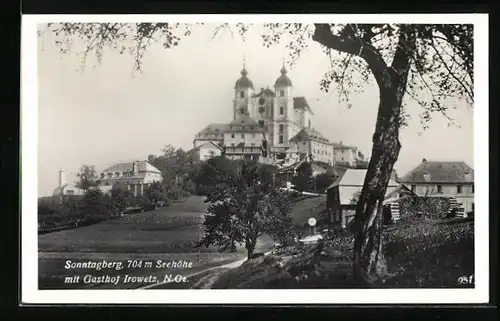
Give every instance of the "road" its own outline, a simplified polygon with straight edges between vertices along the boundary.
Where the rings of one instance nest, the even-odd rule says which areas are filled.
[[[217,279],[220,274],[232,269],[237,268],[243,264],[246,260],[248,259],[245,258],[229,263],[214,267],[192,274],[186,275],[186,279],[188,282],[184,283],[168,282],[164,282],[147,286],[140,289],[146,290],[157,289],[210,289]],[[268,255],[272,252],[266,252],[265,255]]]

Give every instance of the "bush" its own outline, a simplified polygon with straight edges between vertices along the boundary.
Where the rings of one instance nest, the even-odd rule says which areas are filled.
[[[388,285],[395,287],[458,287],[457,281],[459,277],[474,274],[474,223],[466,220],[452,219],[454,220],[434,220],[417,223],[402,223],[396,228],[391,228],[384,231],[385,255],[388,261],[390,270],[397,275],[388,281]]]
[[[450,208],[450,204],[448,199],[443,197],[416,197],[412,198],[406,199],[400,202],[400,219],[404,221],[408,221],[422,219],[443,219],[448,217],[448,213]]]

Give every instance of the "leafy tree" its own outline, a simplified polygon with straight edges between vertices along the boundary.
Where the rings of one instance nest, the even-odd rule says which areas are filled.
[[[81,170],[80,168],[80,173],[76,174],[78,175],[78,180],[76,183],[76,187],[84,191],[88,191],[89,189],[93,187],[97,187],[99,185],[98,176],[96,171],[94,165],[82,165]]]
[[[82,214],[83,220],[89,223],[93,223],[101,221],[108,219],[113,211],[113,209],[110,197],[97,188],[89,188],[85,193],[82,198],[79,202],[78,211]]]
[[[311,163],[307,162],[304,162],[298,167],[296,171],[296,175],[292,177],[291,183],[295,186],[294,189],[298,191],[301,195],[303,191],[307,191],[310,190],[313,182],[313,178],[312,175],[313,173]]]
[[[286,194],[275,188],[268,182],[260,182],[257,167],[246,164],[242,165],[234,171],[221,172],[219,176],[219,183],[210,189],[206,201],[211,203],[205,216],[204,224],[205,234],[197,246],[205,246],[216,245],[225,250],[235,250],[237,244],[244,244],[249,260],[253,255],[258,237],[266,234],[282,242],[291,238],[292,224],[290,213],[290,207]]]
[[[324,192],[335,180],[335,175],[332,173],[322,173],[314,177],[316,190],[319,192]]]
[[[144,196],[148,199],[150,203],[155,205],[157,206],[159,202],[163,202],[167,201],[167,192],[164,185],[160,182],[152,182],[146,189],[144,193]]]
[[[115,183],[110,191],[110,199],[113,209],[113,213],[118,214],[122,213],[130,204],[131,200],[133,196],[132,192],[127,188],[117,183]]]
[[[369,165],[356,211],[356,231],[353,272],[357,283],[372,284],[385,277],[381,232],[382,204],[391,173],[400,151],[399,130],[405,125],[408,116],[405,110],[405,104],[410,98],[422,106],[421,121],[426,129],[433,113],[440,113],[454,123],[447,110],[457,101],[466,101],[470,106],[473,102],[473,25],[461,24],[317,24],[290,23],[286,24],[271,23],[265,25],[268,31],[261,35],[264,45],[269,46],[288,38],[288,47],[292,65],[311,41],[319,43],[324,53],[330,58],[331,66],[321,83],[321,88],[327,93],[335,83],[341,98],[347,101],[352,92],[363,88],[366,83],[377,83],[379,94],[377,121],[372,139],[373,143]],[[59,36],[58,43],[62,52],[68,52],[68,37],[78,36],[87,43],[82,62],[84,63],[89,52],[94,52],[98,60],[102,58],[103,50],[109,47],[122,53],[129,52],[133,55],[136,69],[140,70],[142,57],[151,42],[160,41],[166,49],[179,45],[180,37],[189,35],[193,26],[188,24],[150,23],[129,24],[115,23],[65,23],[57,25],[49,25],[49,29]],[[235,26],[243,38],[251,25],[239,23]],[[214,29],[214,36],[223,29],[230,28],[229,24],[223,24]]]

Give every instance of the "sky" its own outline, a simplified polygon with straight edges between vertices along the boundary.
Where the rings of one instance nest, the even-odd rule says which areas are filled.
[[[70,54],[61,55],[54,43],[53,35],[46,33],[38,40],[38,196],[50,195],[58,183],[58,171],[64,168],[68,183],[74,182],[75,176],[82,164],[91,164],[101,170],[116,163],[147,159],[150,154],[159,155],[167,143],[187,150],[192,148],[194,135],[210,123],[224,123],[232,120],[234,82],[239,78],[244,58],[248,75],[257,91],[260,87],[272,86],[279,75],[286,52],[285,43],[266,48],[262,44],[260,27],[251,28],[244,43],[239,36],[225,32],[212,40],[213,31],[216,25],[207,25],[194,28],[192,35],[181,39],[178,47],[166,50],[154,44],[144,55],[142,73],[134,72],[131,56],[107,50],[100,65],[91,57],[82,72],[80,51],[83,44],[75,40]],[[362,92],[350,96],[351,108],[339,101],[337,92],[324,93],[320,89],[320,81],[331,64],[316,42],[309,41],[308,47],[287,73],[293,83],[293,96],[305,96],[313,111],[312,126],[332,141],[356,146],[366,155],[370,154],[379,98],[375,84],[367,84]],[[417,114],[421,111],[419,105],[409,102],[407,110],[411,117],[409,125],[400,131],[402,148],[395,167],[400,177],[420,163],[422,159],[435,160],[464,161],[473,167],[473,110],[465,105],[449,113],[461,127],[450,126],[443,116],[435,115],[429,129],[423,131]]]

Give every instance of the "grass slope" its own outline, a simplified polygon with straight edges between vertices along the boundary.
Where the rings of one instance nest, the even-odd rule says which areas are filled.
[[[458,283],[458,278],[465,275],[472,275],[474,271],[474,251],[473,222],[455,219],[445,220],[410,222],[402,222],[391,227],[384,231],[385,249],[389,270],[394,275],[387,280],[384,286],[392,288],[416,288],[465,287]],[[354,288],[358,286],[352,282],[351,265],[353,237],[347,234],[333,236],[326,239],[325,247],[315,252],[316,246],[300,248],[289,248],[280,253],[245,262],[242,266],[222,274],[211,288],[250,288],[257,289],[276,288]]]

